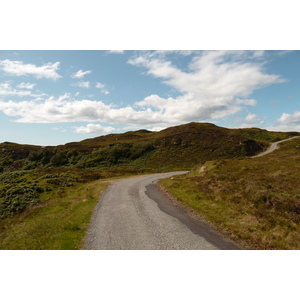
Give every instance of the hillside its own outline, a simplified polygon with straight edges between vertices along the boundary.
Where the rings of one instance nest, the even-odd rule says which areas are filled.
[[[252,158],[224,159],[207,162],[203,165],[195,166],[188,175],[165,180],[161,184],[187,206],[198,212],[222,232],[234,239],[244,247],[250,249],[300,249],[300,189],[298,185],[300,168],[300,138],[281,143],[279,149],[265,156]]]
[[[185,204],[197,210],[226,233],[230,233],[239,240],[243,240],[253,248],[300,247],[292,242],[299,231],[295,223],[299,221],[299,201],[293,189],[296,184],[299,163],[297,159],[299,153],[294,146],[290,152],[284,152],[282,157],[254,159],[249,158],[266,148],[272,142],[299,134],[294,132],[287,133],[271,132],[257,128],[247,129],[228,129],[205,123],[190,123],[184,125],[168,128],[159,132],[152,132],[145,130],[132,131],[121,134],[113,134],[53,147],[44,147],[6,142],[0,145],[0,249],[79,249],[88,226],[91,216],[100,194],[108,185],[108,179],[172,170],[185,169],[191,170],[190,175],[166,183],[167,187]],[[267,234],[255,234],[260,229],[270,233],[269,226],[276,226],[273,235],[278,235],[277,240],[285,241],[285,234],[290,242],[278,245],[269,241]],[[207,168],[203,174],[198,173],[204,163]],[[274,210],[276,221],[271,217]],[[259,242],[265,238],[268,242]],[[283,229],[278,228],[282,223]],[[253,166],[248,166],[251,161]],[[270,169],[273,164],[275,169]]]
[[[270,142],[299,134],[294,132],[286,133],[274,132],[258,129],[229,129],[206,123],[190,123],[183,125],[168,128],[159,132],[153,132],[145,130],[132,131],[120,134],[111,134],[64,145],[44,147],[29,145],[21,145],[7,142],[0,144],[0,171],[26,170],[49,167],[63,167],[90,168],[102,169],[119,168],[153,170],[191,169],[195,164],[203,163],[208,160],[212,160],[220,158],[231,158],[255,155],[264,149]]]

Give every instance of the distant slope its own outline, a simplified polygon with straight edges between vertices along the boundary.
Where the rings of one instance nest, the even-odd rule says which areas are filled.
[[[8,142],[0,144],[0,170],[8,171],[22,169],[33,169],[43,167],[59,167],[63,166],[85,168],[121,168],[155,170],[161,171],[165,170],[188,169],[199,163],[220,158],[231,158],[255,155],[265,149],[269,143],[299,134],[294,132],[287,133],[271,132],[257,128],[247,129],[228,129],[208,123],[193,123],[168,128],[159,132],[153,132],[146,130],[131,131],[120,134],[111,134],[54,147],[45,147],[26,145],[20,145]]]

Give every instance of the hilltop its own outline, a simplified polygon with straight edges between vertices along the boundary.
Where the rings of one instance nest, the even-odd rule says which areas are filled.
[[[106,168],[119,168],[153,170],[161,170],[190,169],[196,164],[203,163],[208,160],[223,158],[235,158],[254,155],[264,150],[270,142],[279,140],[299,134],[295,132],[272,132],[256,128],[246,129],[230,129],[207,123],[193,123],[168,128],[158,132],[153,132],[146,130],[131,131],[119,134],[112,134],[84,140],[80,142],[68,143],[64,145],[43,147],[31,145],[23,145],[7,142],[0,144],[0,171],[27,170],[39,168],[56,167],[95,168],[101,169]]]

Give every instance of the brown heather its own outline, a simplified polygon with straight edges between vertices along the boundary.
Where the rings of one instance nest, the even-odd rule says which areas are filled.
[[[299,134],[294,132],[284,133],[267,131],[255,128],[249,129],[228,129],[205,123],[190,123],[185,125],[168,128],[159,132],[152,132],[145,130],[109,135],[54,147],[45,147],[15,144],[7,142],[0,144],[0,249],[80,249],[94,208],[102,192],[108,185],[107,180],[141,174],[177,170],[192,170],[189,175],[164,181],[164,185],[185,204],[199,212],[222,231],[240,242],[245,248],[258,249],[299,249],[299,210],[300,188],[298,182],[300,151],[296,147],[300,141],[294,140],[281,145],[281,149],[265,157],[250,159],[249,157],[267,148],[270,142],[287,138]],[[206,169],[202,168],[205,163]],[[198,172],[204,169],[203,173]]]
[[[163,185],[168,189],[182,202],[198,212],[225,234],[239,242],[246,249],[300,249],[300,187],[299,183],[300,165],[300,138],[281,144],[280,149],[268,155],[259,158],[225,159],[205,163],[206,167],[203,172],[199,173],[201,167],[196,167],[187,175],[162,181]]]

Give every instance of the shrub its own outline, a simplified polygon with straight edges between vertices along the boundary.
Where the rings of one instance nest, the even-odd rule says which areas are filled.
[[[51,158],[50,162],[52,165],[57,167],[58,166],[62,166],[67,164],[68,162],[67,151],[63,150],[61,151],[57,151],[57,153]]]
[[[5,218],[10,217],[17,213],[20,213],[25,210],[28,206],[36,204],[39,202],[39,193],[37,187],[14,187],[7,190],[6,193],[4,200],[0,203],[0,216],[1,218]]]

